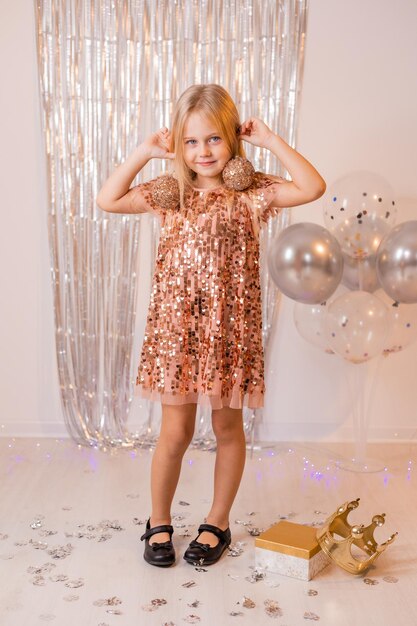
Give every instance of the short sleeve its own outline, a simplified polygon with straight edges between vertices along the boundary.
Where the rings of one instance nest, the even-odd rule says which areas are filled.
[[[259,222],[261,227],[266,224],[269,218],[278,215],[282,209],[281,207],[271,206],[271,204],[277,192],[277,185],[287,182],[284,178],[278,176],[265,174],[261,172],[256,172],[252,184],[248,190],[248,194],[259,218]]]
[[[151,180],[137,185],[133,187],[131,191],[134,193],[139,193],[145,201],[146,207],[146,211],[152,214],[156,215],[164,220],[166,209],[156,202],[154,195],[154,188],[157,180],[159,179],[157,178]]]

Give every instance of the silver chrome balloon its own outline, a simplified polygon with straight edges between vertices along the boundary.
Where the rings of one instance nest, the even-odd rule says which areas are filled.
[[[299,302],[313,304],[325,301],[333,294],[340,282],[343,270],[343,260],[340,247],[336,239],[323,227],[317,224],[305,222],[289,226],[276,237],[269,248],[268,257],[268,264],[271,276],[278,288],[287,296]]]
[[[396,225],[381,242],[378,250],[376,268],[379,280],[386,293],[394,300],[404,303],[417,303],[417,220],[412,220]]]

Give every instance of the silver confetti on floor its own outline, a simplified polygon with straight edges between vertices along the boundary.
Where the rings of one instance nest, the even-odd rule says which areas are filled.
[[[33,529],[41,528],[43,524],[43,522],[41,519],[37,518],[31,524],[30,522],[30,527]]]
[[[375,579],[369,578],[364,578],[363,581],[366,584],[371,586],[378,585],[379,583],[379,581]]]
[[[193,624],[195,624],[200,623],[201,619],[199,616],[191,614],[184,618],[183,619],[186,623]]]
[[[244,551],[243,546],[247,544],[244,542],[236,542],[229,545],[227,556],[234,557],[240,556]]]
[[[259,536],[265,530],[262,528],[261,528],[249,526],[247,528],[249,535],[254,536]]]
[[[270,617],[276,618],[281,617],[282,617],[283,613],[283,612],[277,601],[270,599],[266,599],[264,602],[265,610],[266,614]]]
[[[244,597],[242,604],[244,608],[249,608],[247,609],[255,608],[256,605],[254,601],[249,598],[245,596]]]
[[[114,606],[118,605],[122,603],[122,600],[117,597],[118,596],[114,596],[106,599],[100,599],[93,602],[93,605],[98,606]]]
[[[109,520],[105,519],[97,524],[79,524],[78,527],[80,530],[73,534],[78,538],[82,538],[93,539],[98,537],[98,541],[102,541],[110,538],[113,536],[107,531],[111,530],[119,532],[125,530],[121,525],[118,520]],[[135,521],[138,518],[134,518],[134,524],[135,523],[146,523],[144,522]],[[71,536],[68,533],[67,536]]]
[[[307,591],[307,595],[312,596],[316,596],[318,595],[318,591],[314,589],[310,589]]]
[[[30,526],[32,529],[36,529],[41,528],[42,524],[42,521],[38,520],[36,520],[30,524]]]
[[[393,576],[384,576],[382,580],[388,583],[397,583],[399,579]]]
[[[84,586],[84,579],[80,578],[79,579],[75,579],[65,582],[65,586],[71,588],[78,588]]]
[[[312,612],[305,612],[303,616],[303,617],[305,620],[318,621],[320,620],[320,617],[316,614]]]
[[[264,529],[253,526],[252,521],[246,521],[238,519],[236,519],[234,523],[239,524],[245,526],[248,532],[251,536],[259,536]]]
[[[70,555],[73,549],[73,547],[70,543],[65,545],[59,546],[55,546],[55,547],[48,550],[47,549],[47,553],[55,559],[63,559]]]
[[[265,573],[261,569],[255,568],[251,575],[245,578],[248,582],[253,583],[259,582],[265,578]]]
[[[45,550],[48,548],[48,544],[44,542],[37,541],[33,541],[32,538],[29,542],[35,550],[36,549]]]
[[[56,566],[55,564],[51,563],[46,563],[40,567],[36,567],[32,566],[28,567],[26,571],[31,574],[43,574],[51,572]]]
[[[161,606],[162,606],[168,603],[165,599],[160,599],[159,598],[151,600],[150,604],[144,605],[142,605],[141,609],[148,612],[152,612],[156,610]]]

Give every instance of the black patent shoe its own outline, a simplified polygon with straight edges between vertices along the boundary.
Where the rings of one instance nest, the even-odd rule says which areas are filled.
[[[183,558],[188,562],[195,565],[211,565],[218,561],[231,542],[231,535],[229,527],[224,531],[214,525],[203,523],[198,527],[198,535],[195,540],[192,541],[185,552]],[[198,537],[203,531],[209,531],[218,537],[219,541],[217,545],[212,547],[208,544],[204,544],[197,541]]]
[[[161,525],[150,528],[150,519],[148,519],[146,526],[146,532],[141,536],[140,540],[145,540],[144,559],[152,565],[163,567],[168,567],[174,564],[175,560],[175,550],[172,541],[172,535],[174,530],[172,525]],[[163,532],[168,532],[170,536],[170,540],[165,542],[159,543],[155,542],[151,544],[149,542],[149,538],[154,535]]]

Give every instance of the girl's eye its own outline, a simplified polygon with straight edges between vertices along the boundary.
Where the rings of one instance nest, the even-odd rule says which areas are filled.
[[[195,142],[197,140],[191,139],[189,140],[188,141],[187,139],[186,144],[191,144]]]
[[[210,140],[216,143],[222,139],[218,136],[212,136]]]

